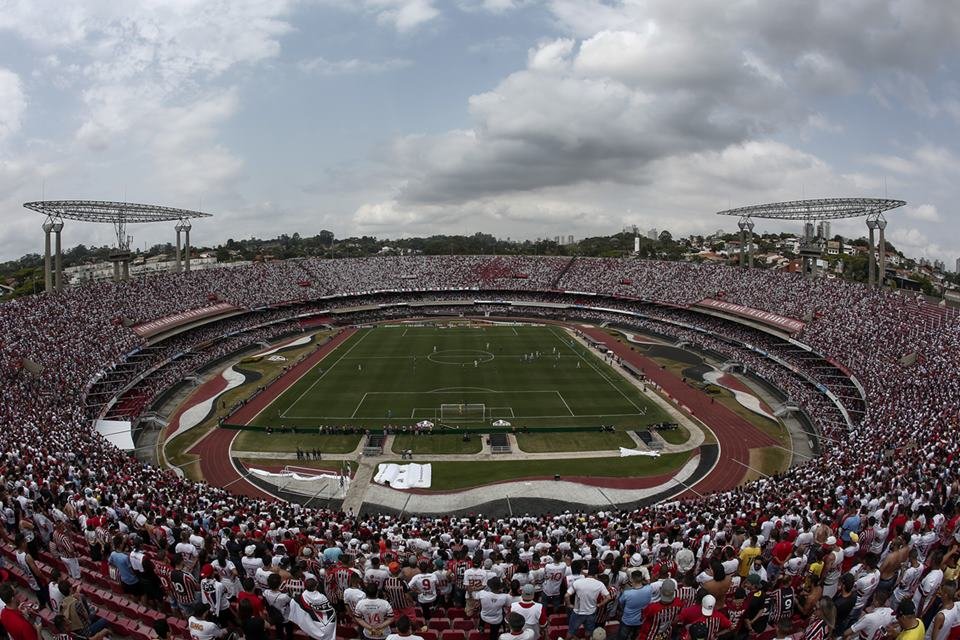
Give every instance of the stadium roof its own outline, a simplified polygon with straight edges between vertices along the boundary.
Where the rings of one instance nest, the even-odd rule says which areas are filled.
[[[108,223],[144,223],[181,220],[187,218],[196,218],[211,217],[211,214],[190,210],[153,205],[133,203],[86,200],[58,200],[56,201],[38,201],[24,203],[24,207],[45,215],[87,222]]]
[[[893,209],[903,206],[907,203],[901,200],[880,198],[826,198],[753,205],[720,211],[716,215],[791,220],[822,220],[860,217]]]

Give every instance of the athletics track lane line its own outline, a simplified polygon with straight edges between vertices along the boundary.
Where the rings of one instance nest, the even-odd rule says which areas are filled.
[[[188,452],[198,456],[201,473],[204,479],[213,486],[226,487],[232,492],[263,500],[272,500],[273,497],[259,489],[237,473],[230,459],[230,449],[232,441],[240,432],[229,429],[215,428]],[[357,329],[347,327],[276,381],[234,415],[233,419],[244,424],[272,402],[353,334]]]
[[[711,403],[708,395],[688,385],[672,373],[662,369],[659,364],[618,341],[601,329],[581,327],[582,331],[605,345],[621,358],[641,370],[665,392],[710,428],[716,436],[721,450],[720,459],[714,469],[693,487],[699,492],[704,493],[734,489],[744,478],[744,469],[749,465],[749,448],[776,445],[774,439],[764,433],[740,416],[720,403]],[[686,492],[682,497],[690,497]]]

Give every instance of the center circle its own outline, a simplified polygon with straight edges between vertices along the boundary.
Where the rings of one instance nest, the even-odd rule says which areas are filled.
[[[473,362],[484,363],[494,360],[494,355],[488,351],[463,349],[465,350],[446,350],[436,351],[428,355],[428,360],[439,364],[462,365],[472,364]]]

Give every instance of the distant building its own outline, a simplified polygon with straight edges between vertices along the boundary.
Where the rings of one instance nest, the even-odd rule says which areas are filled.
[[[567,236],[567,244],[569,245],[573,245],[574,243],[574,237],[572,234]]]
[[[956,273],[960,273],[960,258],[959,256],[956,260],[955,267],[955,271]]]
[[[945,272],[945,264],[943,261],[939,260],[935,260],[933,265],[935,269],[941,272]]]
[[[650,228],[647,233],[647,237],[652,240],[657,240],[659,236],[658,235],[658,230],[655,228]]]
[[[817,235],[821,238],[829,240],[832,236],[831,235],[831,225],[830,221],[823,220],[819,222],[817,226]]]

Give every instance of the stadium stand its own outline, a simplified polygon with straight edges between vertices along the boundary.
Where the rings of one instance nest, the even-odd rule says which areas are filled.
[[[77,634],[94,635],[94,624],[128,638],[157,638],[154,628],[169,627],[169,638],[211,632],[213,624],[257,636],[257,618],[295,638],[358,637],[357,613],[374,639],[385,617],[408,616],[423,639],[496,637],[507,605],[548,638],[572,637],[602,627],[619,638],[661,638],[703,623],[711,640],[732,623],[743,637],[826,638],[851,629],[865,639],[888,624],[911,628],[918,617],[941,640],[960,622],[954,602],[960,546],[957,422],[960,405],[960,325],[953,310],[934,309],[918,298],[834,280],[714,265],[610,259],[456,256],[332,260],[308,259],[95,284],[0,305],[0,440],[3,570],[19,590],[10,592],[0,622],[15,624],[21,610],[52,630],[61,613]],[[346,514],[244,497],[141,463],[91,432],[90,421],[117,392],[122,393],[119,411],[134,413],[163,388],[209,359],[297,328],[292,316],[357,302],[428,299],[481,290],[485,299],[571,302],[568,316],[630,325],[701,345],[731,357],[782,389],[815,420],[824,454],[779,474],[728,491],[631,511],[549,514],[497,519],[476,516],[427,519],[371,514]],[[690,306],[709,297],[805,322],[795,342],[694,310]],[[130,327],[209,306],[221,300],[243,309],[244,315],[210,322],[152,346]],[[531,600],[545,602],[545,615],[535,614]],[[639,313],[628,321],[617,310]],[[86,601],[99,609],[88,617]],[[487,308],[511,311],[508,303]]]

